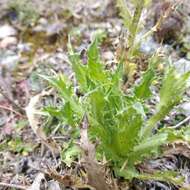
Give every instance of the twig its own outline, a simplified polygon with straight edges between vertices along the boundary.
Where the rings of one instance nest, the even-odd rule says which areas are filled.
[[[3,93],[3,90],[0,86],[0,91],[1,89],[0,93],[5,99],[17,109],[19,110],[17,111],[19,111],[21,115],[25,114],[25,110],[17,104],[13,101],[15,100],[13,100],[9,97],[8,96],[4,91]]]
[[[188,117],[184,119],[184,120],[180,122],[176,125],[170,128],[177,129],[181,128],[182,125],[189,121],[190,121],[190,116],[188,116]]]
[[[148,32],[143,35],[141,39],[142,39],[142,40],[147,38],[147,37],[151,35],[158,30],[165,20],[170,14],[171,12],[175,10],[177,6],[181,3],[181,0],[180,0],[173,5],[168,8],[164,14],[160,16],[159,20],[157,22]]]
[[[17,189],[26,190],[29,188],[27,186],[23,186],[15,184],[11,184],[0,182],[0,186],[8,187]]]
[[[18,115],[22,117],[24,117],[21,113],[15,110],[14,110],[11,108],[4,106],[0,105],[0,109],[4,109],[7,110],[11,112],[13,112]]]
[[[144,0],[139,0],[139,1],[136,7],[132,20],[132,26],[131,24],[129,31],[130,29],[130,33],[128,39],[128,44],[129,50],[128,54],[130,55],[129,58],[132,54],[133,55],[134,50],[133,46],[134,47],[135,40],[138,29],[138,25],[141,17],[145,2]]]

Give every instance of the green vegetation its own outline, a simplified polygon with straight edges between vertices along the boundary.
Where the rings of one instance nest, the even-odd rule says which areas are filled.
[[[122,91],[122,82],[123,68],[126,64],[125,59],[122,59],[113,72],[105,69],[100,56],[99,49],[100,44],[104,37],[100,31],[92,37],[92,42],[88,48],[87,53],[87,64],[84,64],[80,58],[80,54],[75,52],[70,43],[68,45],[70,63],[74,72],[78,85],[79,96],[75,93],[76,87],[72,82],[62,74],[53,77],[41,76],[48,81],[51,85],[56,88],[62,101],[60,106],[55,107],[51,106],[44,108],[50,117],[55,117],[60,123],[72,126],[73,132],[72,140],[66,149],[66,154],[61,158],[70,166],[72,157],[78,155],[78,150],[73,142],[78,141],[80,128],[84,116],[87,116],[89,123],[89,137],[92,142],[99,141],[96,151],[98,160],[106,159],[110,164],[117,176],[121,176],[130,180],[134,178],[149,179],[166,180],[176,184],[181,183],[181,178],[176,178],[176,174],[168,171],[164,172],[156,172],[152,175],[139,173],[135,166],[145,160],[161,155],[163,145],[174,142],[179,139],[189,141],[188,130],[175,131],[174,129],[157,129],[157,125],[181,100],[187,86],[187,81],[190,76],[190,72],[180,76],[171,65],[166,67],[163,79],[159,88],[160,94],[160,98],[159,103],[155,106],[156,112],[149,118],[151,112],[147,102],[153,97],[150,89],[154,81],[157,77],[157,67],[160,62],[160,58],[157,54],[153,55],[148,61],[148,68],[142,75],[139,83],[133,85],[128,93]],[[135,40],[137,32],[139,29],[139,22],[143,7],[149,2],[147,1],[134,1],[135,8],[134,16],[125,8],[124,1],[119,0],[118,5],[121,10],[121,15],[124,19],[124,23],[130,32],[128,40],[129,48],[129,53],[127,59],[130,60],[137,54],[134,53],[136,48]]]
[[[111,164],[117,174],[126,178],[131,179],[138,176],[143,178],[135,169],[135,165],[142,162],[145,159],[150,158],[160,153],[162,145],[173,142],[178,139],[187,139],[184,131],[178,131],[177,135],[174,130],[158,130],[153,135],[152,130],[156,128],[156,124],[165,117],[180,100],[181,96],[184,92],[186,87],[186,83],[190,74],[189,72],[179,77],[173,67],[169,66],[166,70],[160,91],[160,102],[158,103],[156,113],[148,119],[146,115],[148,114],[146,100],[151,98],[151,94],[150,87],[155,77],[155,67],[159,62],[158,57],[154,56],[149,60],[149,67],[142,77],[141,82],[133,88],[131,94],[124,93],[121,89],[122,63],[118,64],[117,69],[113,72],[105,70],[100,58],[98,45],[100,44],[101,38],[99,33],[93,40],[87,51],[88,62],[85,66],[80,59],[80,55],[75,52],[69,43],[69,58],[79,86],[79,90],[82,96],[78,96],[74,91],[74,85],[61,74],[55,77],[48,77],[42,76],[46,79],[58,90],[62,103],[59,107],[49,107],[45,109],[51,117],[55,117],[62,123],[70,125],[77,132],[83,117],[86,114],[89,120],[90,129],[89,130],[90,139],[101,141],[97,147],[97,154],[100,160],[104,155]],[[76,133],[74,137],[77,141]],[[74,151],[70,151],[73,156]],[[78,153],[78,148],[76,151]]]

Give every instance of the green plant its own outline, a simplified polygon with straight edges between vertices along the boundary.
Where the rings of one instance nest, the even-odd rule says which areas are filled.
[[[165,117],[176,104],[181,100],[181,96],[185,91],[190,73],[179,76],[173,67],[169,66],[166,70],[160,91],[160,101],[157,106],[156,113],[148,119],[146,114],[148,114],[146,100],[151,99],[151,94],[150,87],[156,76],[156,67],[159,62],[159,58],[155,55],[149,59],[149,66],[146,72],[142,75],[141,82],[137,84],[131,89],[131,93],[127,94],[122,91],[121,84],[122,69],[123,65],[121,62],[114,71],[109,71],[104,68],[99,53],[99,45],[102,38],[100,34],[93,38],[92,42],[87,51],[88,60],[86,65],[83,64],[78,53],[74,52],[70,42],[68,46],[70,62],[79,86],[80,96],[76,95],[73,83],[68,80],[63,74],[53,77],[41,76],[47,80],[57,89],[62,101],[61,107],[49,107],[48,113],[62,122],[71,126],[77,131],[79,131],[79,125],[82,121],[83,116],[87,115],[89,122],[89,136],[91,140],[98,140],[99,144],[96,150],[100,160],[104,155],[112,166],[117,175],[125,177],[127,179],[132,179],[133,177],[148,178],[146,175],[139,174],[135,168],[136,163],[140,163],[145,159],[150,158],[159,154],[161,150],[161,146],[179,139],[188,140],[183,131],[178,131],[178,134],[174,135],[175,130],[158,130],[153,135],[152,130],[156,128],[157,123]],[[155,179],[161,179],[160,176],[155,174]],[[77,140],[77,135],[74,136]]]
[[[127,46],[128,52],[127,59],[129,60],[133,59],[137,52],[138,46],[139,46],[139,42],[136,41],[136,37],[139,30],[142,24],[141,24],[140,20],[144,7],[146,7],[150,4],[151,0],[131,0],[132,5],[134,5],[135,9],[133,13],[128,9],[127,5],[125,0],[117,0],[117,7],[119,8],[120,12],[120,16],[122,17],[124,25],[127,29],[128,30],[127,41]]]
[[[117,5],[118,9],[119,9],[121,18],[123,19],[123,23],[125,27],[127,30],[124,35],[126,40],[122,41],[120,45],[121,47],[122,48],[118,47],[119,51],[119,56],[118,54],[119,59],[123,60],[124,63],[123,72],[124,83],[129,83],[129,84],[134,82],[133,78],[135,73],[137,72],[137,61],[141,56],[140,48],[139,48],[144,38],[143,36],[141,39],[137,39],[137,35],[139,32],[140,28],[142,28],[141,16],[144,8],[148,6],[150,4],[151,0],[132,0],[127,3],[131,3],[132,6],[134,6],[134,11],[129,10],[129,9],[125,0],[118,0],[116,1]],[[122,42],[126,41],[126,44]]]
[[[119,53],[118,57],[124,61],[124,69],[123,74],[126,80],[123,82],[129,81],[129,82],[133,81],[134,74],[136,73],[138,66],[137,68],[139,57],[140,59],[143,55],[144,56],[140,49],[141,44],[147,39],[147,37],[151,35],[159,29],[163,23],[164,19],[166,19],[171,13],[171,11],[175,9],[179,4],[179,3],[174,4],[169,6],[165,12],[160,17],[155,25],[146,32],[144,34],[142,31],[144,24],[141,20],[141,17],[144,9],[149,7],[150,3],[151,5],[152,0],[129,0],[127,5],[126,0],[117,0],[117,6],[120,12],[120,15],[123,20],[124,25],[127,30],[124,35],[126,40],[122,40],[120,43],[122,44]],[[134,7],[134,11],[131,11],[128,7],[129,3],[130,4]],[[126,45],[122,43],[126,41]],[[141,35],[140,33],[141,30]]]

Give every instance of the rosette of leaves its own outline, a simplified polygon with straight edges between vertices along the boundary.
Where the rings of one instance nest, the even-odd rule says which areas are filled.
[[[175,130],[159,130],[155,133],[151,132],[156,127],[158,122],[164,118],[181,100],[187,86],[187,80],[190,74],[179,75],[172,66],[167,68],[160,89],[160,101],[156,107],[156,113],[147,120],[147,113],[149,113],[146,103],[152,96],[150,88],[156,76],[156,66],[160,60],[155,54],[149,61],[149,66],[146,72],[142,75],[141,80],[132,90],[130,95],[123,92],[121,86],[122,70],[123,64],[119,63],[114,71],[106,70],[104,65],[101,60],[99,52],[99,45],[102,39],[101,32],[92,39],[92,43],[88,47],[87,53],[88,61],[85,65],[80,58],[80,54],[74,51],[70,43],[68,44],[69,54],[69,60],[78,83],[78,87],[81,95],[76,95],[74,84],[62,74],[52,77],[42,76],[46,79],[56,88],[62,101],[60,107],[49,107],[47,111],[51,117],[55,117],[62,123],[72,126],[75,131],[81,130],[79,126],[84,115],[88,116],[89,124],[89,136],[92,141],[97,140],[99,143],[97,147],[97,158],[101,160],[105,156],[114,169],[117,175],[130,179],[137,177],[145,179],[148,175],[143,174],[139,174],[135,167],[136,163],[141,163],[144,159],[151,158],[160,154],[162,145],[172,142],[178,139],[182,139],[187,140],[186,135],[180,131],[175,136]],[[157,173],[154,177],[159,180],[164,179],[163,175]],[[78,140],[77,131],[73,137],[72,141]],[[174,181],[175,177],[171,174],[172,182]],[[178,182],[176,178],[176,184]]]

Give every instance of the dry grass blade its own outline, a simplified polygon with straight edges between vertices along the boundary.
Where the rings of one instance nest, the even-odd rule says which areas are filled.
[[[15,102],[12,98],[13,97],[10,97],[9,93],[5,93],[2,87],[3,86],[0,86],[0,93],[13,107],[19,111],[16,113],[22,116],[26,115],[25,114],[25,110],[16,103]],[[2,83],[3,80],[2,80],[0,75],[0,81],[1,79],[2,81],[1,81],[0,85],[2,85],[1,83]]]
[[[147,37],[151,35],[155,32],[158,32],[159,29],[163,23],[169,16],[172,12],[173,11],[175,11],[178,5],[182,3],[184,1],[178,0],[180,1],[175,2],[177,3],[171,4],[170,5],[166,10],[163,15],[162,14],[156,23],[148,32],[143,35],[142,39],[146,39]]]
[[[56,169],[51,167],[52,166],[46,165],[47,168],[45,169],[37,168],[32,165],[30,165],[30,169],[31,168],[39,172],[40,173],[44,174],[44,175],[58,183],[61,184],[66,187],[72,187],[76,185],[74,184],[75,182],[73,178],[74,177],[70,175],[65,173],[64,175],[61,174],[56,171]]]
[[[48,92],[43,92],[39,94],[31,98],[31,99],[27,107],[26,108],[26,114],[31,127],[35,134],[39,137],[43,144],[49,148],[52,151],[53,155],[59,152],[59,150],[58,146],[55,142],[50,139],[48,139],[46,135],[40,127],[39,125],[39,121],[36,113],[37,113],[36,105],[39,103],[41,97],[42,97],[49,94]]]
[[[182,155],[187,158],[189,158],[190,156],[190,146],[187,142],[183,141],[177,141],[171,144],[168,144],[168,145],[164,147],[164,155],[168,156],[169,155]]]
[[[63,175],[59,174],[55,169],[48,167],[46,174],[51,178],[53,179],[61,184],[62,184],[67,187],[71,187],[75,184],[74,183],[71,176],[69,175],[65,175],[67,174]]]
[[[84,166],[86,170],[88,178],[88,183],[89,185],[97,190],[117,190],[117,188],[112,185],[110,185],[106,182],[105,177],[105,172],[102,166],[96,161],[95,156],[96,151],[95,150],[95,145],[90,142],[88,138],[88,133],[87,131],[89,126],[87,116],[84,116],[81,128],[81,130],[80,135],[81,133],[80,145],[82,149],[84,152]]]
[[[15,184],[11,184],[0,182],[0,188],[1,186],[7,188],[11,188],[23,190],[25,190],[29,189],[25,186],[23,186]]]

